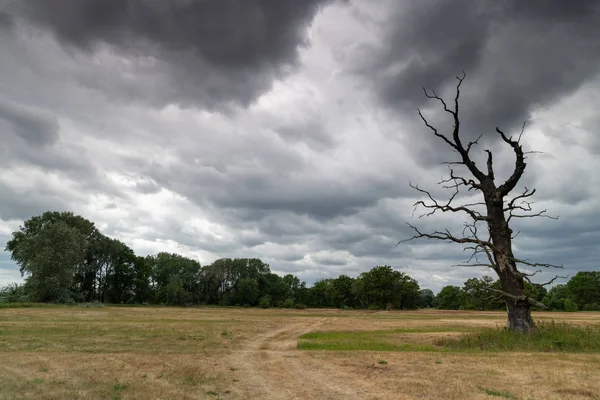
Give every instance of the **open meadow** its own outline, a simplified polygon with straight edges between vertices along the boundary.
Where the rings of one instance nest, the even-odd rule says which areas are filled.
[[[515,350],[500,342],[489,348],[482,344],[469,348],[456,345],[460,337],[504,325],[507,314],[500,312],[300,310],[235,308],[69,307],[40,306],[28,308],[0,308],[0,399],[9,399],[400,399],[600,399],[600,352],[592,342],[590,351],[579,351],[560,338],[549,338],[540,349]],[[536,321],[566,321],[580,326],[600,327],[600,313],[539,313],[533,313]],[[596,340],[593,334],[576,340]]]

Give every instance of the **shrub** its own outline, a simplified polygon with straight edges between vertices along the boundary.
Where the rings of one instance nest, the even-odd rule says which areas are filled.
[[[261,297],[259,301],[258,306],[261,308],[270,308],[271,304],[271,297],[268,295],[264,295],[266,296]]]
[[[301,303],[298,303],[293,306],[297,309],[305,309],[306,307],[305,305]]]
[[[569,312],[573,312],[578,311],[579,307],[578,306],[572,299],[568,298],[564,300],[564,303],[565,311]]]
[[[15,283],[4,287],[0,288],[0,302],[11,303],[22,303],[27,301],[28,297],[24,286]]]
[[[282,307],[285,308],[289,308],[293,307],[294,303],[293,299],[289,298],[282,303]]]
[[[105,307],[105,304],[101,302],[97,301],[93,301],[95,302],[89,302],[79,303],[78,306],[86,308],[101,308]]]

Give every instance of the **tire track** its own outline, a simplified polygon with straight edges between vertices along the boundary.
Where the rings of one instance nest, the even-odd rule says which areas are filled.
[[[236,352],[230,362],[238,368],[239,386],[236,391],[240,397],[245,398],[277,400],[282,399],[364,399],[368,398],[375,399],[365,386],[359,387],[347,376],[333,368],[328,368],[322,360],[312,358],[307,352],[296,349],[298,337],[305,333],[318,329],[329,322],[325,318],[311,319],[301,321],[296,321],[260,334],[246,343],[243,350]]]

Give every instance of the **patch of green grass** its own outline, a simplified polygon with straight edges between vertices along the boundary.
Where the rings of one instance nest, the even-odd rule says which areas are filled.
[[[537,321],[537,331],[530,333],[519,333],[510,331],[504,328],[486,328],[477,332],[468,329],[457,327],[440,327],[417,329],[402,329],[371,331],[337,331],[313,332],[301,335],[296,348],[307,350],[366,351],[432,351],[436,352],[455,351],[488,351],[492,352],[515,351],[538,352],[567,352],[572,353],[583,352],[600,353],[600,327],[594,326],[588,326],[582,327],[554,321]],[[457,338],[442,338],[429,343],[419,340],[419,333],[429,333],[432,332],[463,332],[468,333]]]
[[[323,350],[346,351],[439,351],[441,349],[432,345],[422,344],[390,344],[373,341],[369,342],[359,342],[331,343],[300,341],[297,346],[298,349],[309,350]]]
[[[13,308],[61,308],[66,306],[56,304],[36,303],[24,302],[26,303],[16,303],[0,302],[0,309],[4,308],[8,309]]]
[[[382,365],[384,365],[388,364],[388,362],[384,360],[379,360],[378,363]]]
[[[473,332],[473,329],[468,329],[461,327],[424,327],[426,328],[412,329],[401,329],[403,328],[387,330],[367,331],[320,331],[307,333],[299,337],[300,339],[317,340],[342,340],[350,337],[355,338],[359,338],[377,336],[383,336],[401,334],[424,333],[453,332]]]
[[[566,323],[551,321],[538,321],[536,331],[531,333],[521,333],[513,332],[503,328],[486,329],[478,333],[464,336],[457,339],[440,339],[434,344],[455,350],[505,351],[558,352],[567,352],[571,353],[584,352],[600,353],[600,327],[590,326],[577,326]]]
[[[494,390],[486,390],[486,394],[491,396],[495,396],[502,397],[510,399],[514,399],[515,397],[511,394],[507,392]]]
[[[122,384],[117,381],[119,380],[116,380],[116,382],[113,386],[113,390],[115,393],[113,397],[113,400],[120,400],[121,396],[121,392],[127,388],[127,385]]]
[[[301,336],[297,345],[298,349],[313,350],[360,351],[360,350],[373,351],[439,351],[442,349],[430,344],[416,342],[404,343],[397,343],[397,336],[400,334],[413,334],[421,332],[437,332],[445,330],[433,329],[413,330],[404,329],[371,331],[362,331],[312,332]]]

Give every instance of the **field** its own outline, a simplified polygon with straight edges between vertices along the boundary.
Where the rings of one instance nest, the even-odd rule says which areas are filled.
[[[495,351],[487,349],[458,349],[439,344],[487,328],[503,327],[506,316],[502,312],[402,311],[281,310],[274,309],[111,307],[94,308],[72,307],[34,307],[28,308],[0,309],[0,399],[406,399],[600,399],[600,352],[567,351],[559,345],[555,351]],[[585,326],[600,327],[600,313],[533,313],[536,321],[555,320]]]

